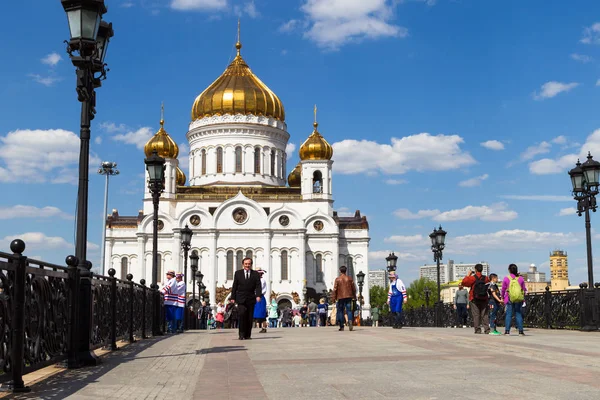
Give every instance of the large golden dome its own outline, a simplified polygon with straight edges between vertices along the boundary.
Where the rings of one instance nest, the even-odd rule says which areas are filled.
[[[156,134],[147,142],[144,148],[144,151],[147,157],[151,156],[154,149],[156,149],[159,156],[166,158],[177,158],[179,151],[178,147],[174,140],[167,133],[164,128],[164,119],[161,119],[160,124],[160,128]]]
[[[333,155],[333,148],[323,137],[317,130],[318,124],[315,120],[314,125],[314,130],[304,143],[300,146],[299,155],[301,160],[330,160]]]
[[[302,164],[298,163],[291,173],[288,176],[288,183],[289,187],[300,187],[301,185],[301,165]]]
[[[184,172],[178,167],[176,169],[176,184],[179,186],[184,186],[186,182],[186,176]]]
[[[272,117],[283,122],[286,118],[283,105],[279,98],[253,73],[240,54],[241,44],[238,39],[236,46],[237,50],[237,55],[221,76],[216,80],[195,99],[191,115],[193,121],[204,117],[228,114],[247,114]]]

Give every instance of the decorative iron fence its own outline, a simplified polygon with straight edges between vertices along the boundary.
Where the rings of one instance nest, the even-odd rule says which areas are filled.
[[[0,253],[0,382],[3,389],[10,389],[14,392],[21,392],[30,390],[23,383],[22,375],[68,359],[68,367],[78,367],[72,362],[82,350],[89,351],[102,347],[116,349],[118,340],[134,341],[138,338],[145,338],[151,334],[152,316],[152,297],[157,291],[146,287],[143,279],[140,284],[133,283],[133,277],[130,273],[125,281],[115,278],[115,269],[109,269],[109,276],[95,275],[88,271],[84,271],[91,284],[91,290],[87,296],[82,283],[84,274],[77,268],[78,261],[73,255],[66,258],[67,267],[30,259],[22,255],[25,249],[25,242],[16,239],[10,246],[14,254]],[[91,329],[82,326],[86,319],[81,317],[88,311],[77,305],[91,304],[91,318],[87,319]],[[161,295],[159,305],[164,303]]]
[[[588,289],[586,284],[582,284],[579,290],[569,290],[552,292],[548,290],[541,293],[526,294],[523,310],[524,326],[531,328],[556,329],[580,329],[587,330],[586,327],[598,327],[600,323],[600,285],[596,284],[596,289]],[[434,307],[422,307],[418,308],[409,308],[404,310],[402,318],[404,326],[425,327],[436,327],[436,311]],[[440,327],[453,327],[461,324],[457,322],[457,313],[452,304],[443,304],[441,308]],[[496,320],[498,326],[505,327],[505,310],[502,306],[498,309]],[[380,325],[387,326],[393,326],[392,315],[380,316]],[[472,326],[470,313],[467,313],[467,325]]]

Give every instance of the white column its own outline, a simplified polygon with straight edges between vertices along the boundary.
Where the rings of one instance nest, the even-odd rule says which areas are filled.
[[[183,267],[181,253],[181,234],[179,230],[173,233],[172,250],[172,259],[174,264],[173,267],[176,272],[185,272],[181,270]]]
[[[211,260],[208,274],[210,279],[209,286],[208,284],[210,301],[213,308],[216,304],[216,291],[218,275],[218,268],[217,245],[217,233],[213,230],[209,235],[209,256]]]
[[[265,236],[263,258],[264,269],[267,270],[266,282],[267,290],[267,294],[265,297],[268,305],[270,303],[271,289],[271,282],[274,276],[274,272],[271,266],[271,233],[272,232],[268,231]]]
[[[327,287],[332,289],[335,280],[338,275],[339,265],[340,260],[339,251],[339,234],[334,237],[332,245],[332,252],[333,254],[331,266],[328,270],[327,274],[329,279],[326,279],[326,283]],[[368,274],[368,271],[364,272]]]
[[[134,279],[137,283],[141,279],[146,279],[146,274],[145,251],[145,239],[143,234],[137,236],[137,250],[140,275],[138,276],[134,275]],[[149,285],[148,281],[145,285]]]
[[[111,237],[111,239],[106,239],[105,244],[106,247],[104,264],[102,267],[102,274],[106,276],[108,276],[108,269],[110,269],[112,264],[112,257],[113,251],[114,241]]]

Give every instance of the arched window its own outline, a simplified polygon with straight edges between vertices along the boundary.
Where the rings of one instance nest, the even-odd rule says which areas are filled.
[[[206,150],[204,149],[202,149],[201,154],[201,173],[202,175],[206,175]]]
[[[241,173],[242,171],[242,148],[239,146],[235,148],[235,172],[237,173]]]
[[[222,173],[223,171],[223,150],[220,146],[218,149],[217,147],[217,173]]]
[[[251,250],[247,250],[246,253],[245,257],[248,258],[254,259],[253,258],[253,251]]]
[[[288,268],[288,252],[284,250],[284,251],[281,252],[281,280],[287,280],[289,279]]]
[[[322,193],[323,191],[322,173],[319,171],[315,171],[313,174],[313,193]]]
[[[226,261],[226,280],[233,280],[234,272],[234,271],[233,250],[232,252],[231,250],[227,252]]]
[[[120,276],[122,280],[126,279],[126,276],[128,272],[128,261],[127,257],[122,257],[121,262],[121,274]]]
[[[259,147],[256,147],[254,151],[254,173],[256,174],[260,174],[261,168],[260,169],[261,165],[261,151]]]
[[[323,274],[322,255],[318,254],[317,256],[316,254],[315,270],[316,282],[318,283],[322,283],[323,281]]]
[[[270,168],[271,172],[270,170],[271,177],[275,175],[275,150],[271,150],[270,155],[270,163],[271,163]]]
[[[242,262],[244,258],[244,254],[243,251],[239,250],[236,254],[237,269],[242,269],[243,267],[243,266]]]
[[[356,281],[356,280],[353,261],[353,257],[349,256],[347,259],[347,275]]]

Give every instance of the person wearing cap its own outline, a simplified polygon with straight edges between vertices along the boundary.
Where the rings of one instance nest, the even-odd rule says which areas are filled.
[[[175,328],[177,333],[183,333],[183,323],[185,307],[186,288],[186,284],[183,278],[183,273],[179,272],[176,275],[176,292],[178,297],[177,302],[177,307],[175,311]]]
[[[259,267],[257,270],[260,276],[262,294],[260,302],[256,304],[254,310],[253,317],[258,326],[262,328],[259,333],[267,333],[267,305],[266,301],[265,296],[267,292],[267,284],[264,275],[267,272]]]
[[[164,296],[165,316],[167,323],[167,333],[175,333],[175,328],[174,323],[176,319],[176,315],[178,304],[178,300],[177,283],[175,277],[175,273],[172,269],[166,272],[167,282],[161,290],[161,292]]]
[[[402,311],[402,307],[407,301],[406,288],[402,281],[400,280],[395,272],[391,272],[389,275],[390,281],[390,287],[388,293],[388,298],[387,303],[390,308],[390,312],[394,317],[394,323],[393,328],[398,329],[402,328],[401,319]]]

